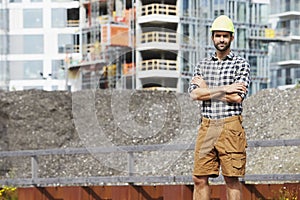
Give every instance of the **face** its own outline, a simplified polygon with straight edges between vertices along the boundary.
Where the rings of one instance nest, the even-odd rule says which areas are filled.
[[[219,31],[215,31],[212,36],[212,38],[214,45],[217,50],[222,52],[228,50],[230,47],[231,43],[234,38],[234,36],[229,32]]]

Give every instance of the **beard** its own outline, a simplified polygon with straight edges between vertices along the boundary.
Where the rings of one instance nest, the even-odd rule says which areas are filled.
[[[227,43],[228,44],[224,43],[217,43],[219,44],[215,43],[214,44],[214,45],[217,50],[223,52],[221,51],[225,51],[229,49],[231,44],[231,42]]]

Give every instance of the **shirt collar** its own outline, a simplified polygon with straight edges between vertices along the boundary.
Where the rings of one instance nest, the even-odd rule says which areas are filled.
[[[233,60],[234,54],[231,50],[230,52],[226,57],[224,60],[230,59],[228,60]],[[216,57],[216,52],[213,54],[212,55],[211,59],[215,61],[218,60],[217,55]]]

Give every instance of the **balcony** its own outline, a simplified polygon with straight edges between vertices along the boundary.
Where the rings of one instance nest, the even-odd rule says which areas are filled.
[[[137,19],[138,23],[156,22],[170,22],[177,23],[179,22],[179,18],[177,15],[178,13],[177,8],[175,5],[157,4],[148,4],[150,5],[145,5],[140,8],[137,14],[138,14],[138,18]]]
[[[150,59],[152,60],[148,60],[142,61],[138,67],[138,71],[139,75],[140,78],[147,77],[173,77],[175,78],[179,76],[178,66],[178,62],[174,60],[154,59]]]
[[[296,42],[295,44],[287,43],[288,44],[283,44],[279,45],[273,49],[274,54],[272,55],[271,59],[271,63],[275,63],[279,66],[284,67],[292,67],[292,68],[296,67],[296,68],[300,67],[300,54],[298,45]]]
[[[258,28],[260,29],[254,28],[251,29],[251,34],[249,38],[252,40],[259,40],[269,42],[285,42],[300,41],[300,32],[298,29],[294,28],[292,29],[288,28],[272,29],[268,28],[264,29]]]
[[[149,60],[143,61],[141,63],[140,69],[141,71],[150,70],[165,70],[176,71],[178,70],[177,61],[171,60],[155,59],[151,59],[153,60]]]
[[[142,33],[140,39],[137,44],[138,44],[137,48],[140,50],[158,49],[167,50],[178,50],[179,48],[177,35],[176,33],[166,32],[158,32],[154,31],[152,32]]]

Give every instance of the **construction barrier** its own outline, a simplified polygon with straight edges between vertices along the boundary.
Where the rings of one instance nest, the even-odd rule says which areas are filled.
[[[19,188],[17,189],[18,195],[18,200],[93,200],[192,200],[193,189],[193,185],[152,185],[145,186],[128,185],[124,186],[80,186],[58,187],[39,187]],[[285,184],[263,184],[255,185],[243,184],[242,190],[244,200],[279,200],[283,199],[293,200],[300,199],[300,183],[287,183]],[[211,185],[211,200],[226,200],[226,185]]]

